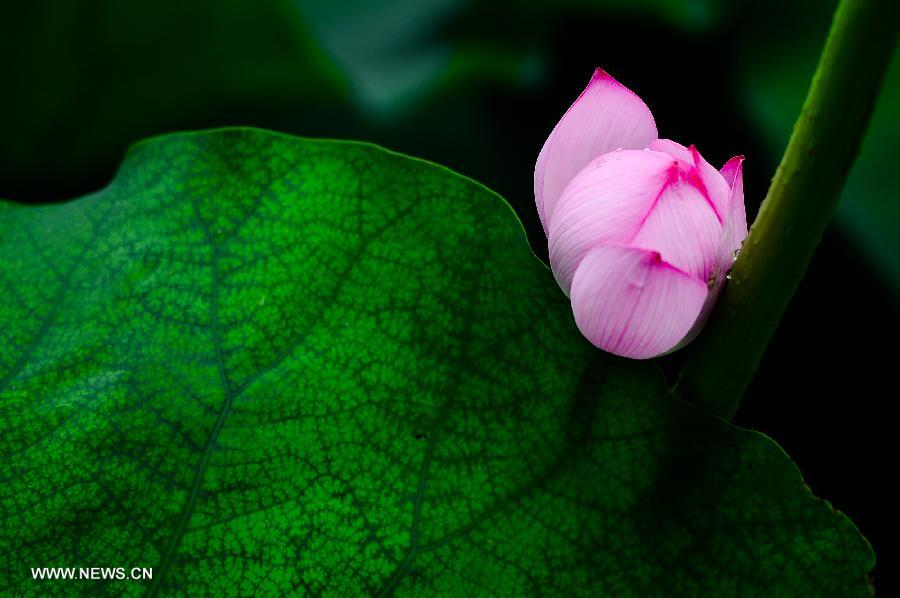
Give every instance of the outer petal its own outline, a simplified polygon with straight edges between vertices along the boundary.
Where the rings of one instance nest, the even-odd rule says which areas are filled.
[[[744,202],[744,196],[742,170],[743,156],[735,156],[724,165],[720,172],[723,178],[730,189],[729,200],[729,216],[730,224],[726,223],[726,228],[730,232],[729,250],[733,252],[740,249],[741,245],[748,235],[748,226]]]
[[[731,187],[733,187],[742,170],[742,163],[744,160],[744,156],[734,156],[724,164],[720,172],[727,184]]]
[[[584,255],[596,244],[626,244],[634,238],[672,175],[675,162],[668,155],[655,151],[627,150],[606,154],[594,160],[571,181],[562,194],[551,221],[547,223],[551,267],[562,289],[568,294],[574,272]]]
[[[535,167],[534,189],[537,208],[546,233],[560,194],[572,178],[594,158],[619,148],[628,149],[644,149],[657,135],[656,126],[651,112],[640,98],[602,70],[597,69],[587,87],[559,121],[542,148]]]
[[[584,336],[597,347],[621,356],[639,359],[651,358],[669,351],[676,347],[694,326],[708,295],[706,284],[663,261],[657,252],[626,247],[601,245],[594,248],[584,257],[574,277],[571,297],[575,322]]]

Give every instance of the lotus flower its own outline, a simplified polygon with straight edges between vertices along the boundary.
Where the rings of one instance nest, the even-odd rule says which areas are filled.
[[[576,324],[587,339],[603,350],[630,358],[645,359],[670,352],[686,344],[700,331],[723,285],[734,258],[748,232],[743,197],[741,156],[732,158],[719,171],[709,164],[694,147],[659,138],[652,114],[640,98],[599,68],[586,88],[556,126],[542,148],[535,167],[534,189],[537,208],[548,239],[551,268],[561,288],[570,297]]]

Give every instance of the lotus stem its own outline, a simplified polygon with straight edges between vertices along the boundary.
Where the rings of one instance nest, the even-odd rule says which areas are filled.
[[[748,237],[733,268],[731,278],[705,330],[694,344],[675,389],[675,395],[725,419],[732,418],[782,317],[833,214],[863,138],[879,90],[895,46],[900,25],[900,12],[896,0],[842,0],[838,5],[815,75],[784,155]],[[836,311],[835,317],[849,317]],[[835,298],[822,297],[821,301],[831,301]]]

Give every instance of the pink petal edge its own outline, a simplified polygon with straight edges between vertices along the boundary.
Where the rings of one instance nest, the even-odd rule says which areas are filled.
[[[715,210],[720,221],[724,223],[728,216],[728,212],[730,203],[729,199],[731,186],[717,170],[707,161],[702,156],[695,146],[691,145],[689,149],[693,159],[694,167],[701,181],[705,191]]]
[[[648,149],[668,154],[680,162],[686,168],[693,165],[693,158],[688,148],[672,140],[663,138],[660,138],[655,140],[648,145]]]
[[[742,243],[747,236],[747,224],[743,201],[742,168],[743,156],[736,156],[729,160],[720,171],[724,179],[731,189],[729,200],[729,213],[723,228],[716,268],[709,282],[709,293],[695,324],[675,349],[682,347],[692,341],[702,330],[717,301],[727,279],[727,274],[732,266],[734,259],[734,252],[739,249]]]
[[[727,244],[729,253],[739,250],[743,242],[748,236],[748,225],[744,201],[743,179],[742,175],[744,156],[735,156],[724,165],[720,172],[730,189],[728,204],[729,208],[728,219],[725,224],[725,231],[728,238]]]

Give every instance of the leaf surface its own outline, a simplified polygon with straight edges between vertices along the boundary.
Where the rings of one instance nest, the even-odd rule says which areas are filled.
[[[6,297],[0,315],[0,553],[0,588],[14,595],[86,594],[335,595],[685,595],[867,593],[872,554],[849,520],[812,496],[787,456],[765,436],[730,426],[670,397],[654,364],[621,360],[596,351],[576,331],[566,299],[530,250],[520,225],[499,196],[443,168],[360,143],[304,140],[247,128],[153,138],[133,148],[111,185],[95,194],[52,207],[0,204],[0,285]],[[29,567],[153,567],[153,581],[32,581]]]

